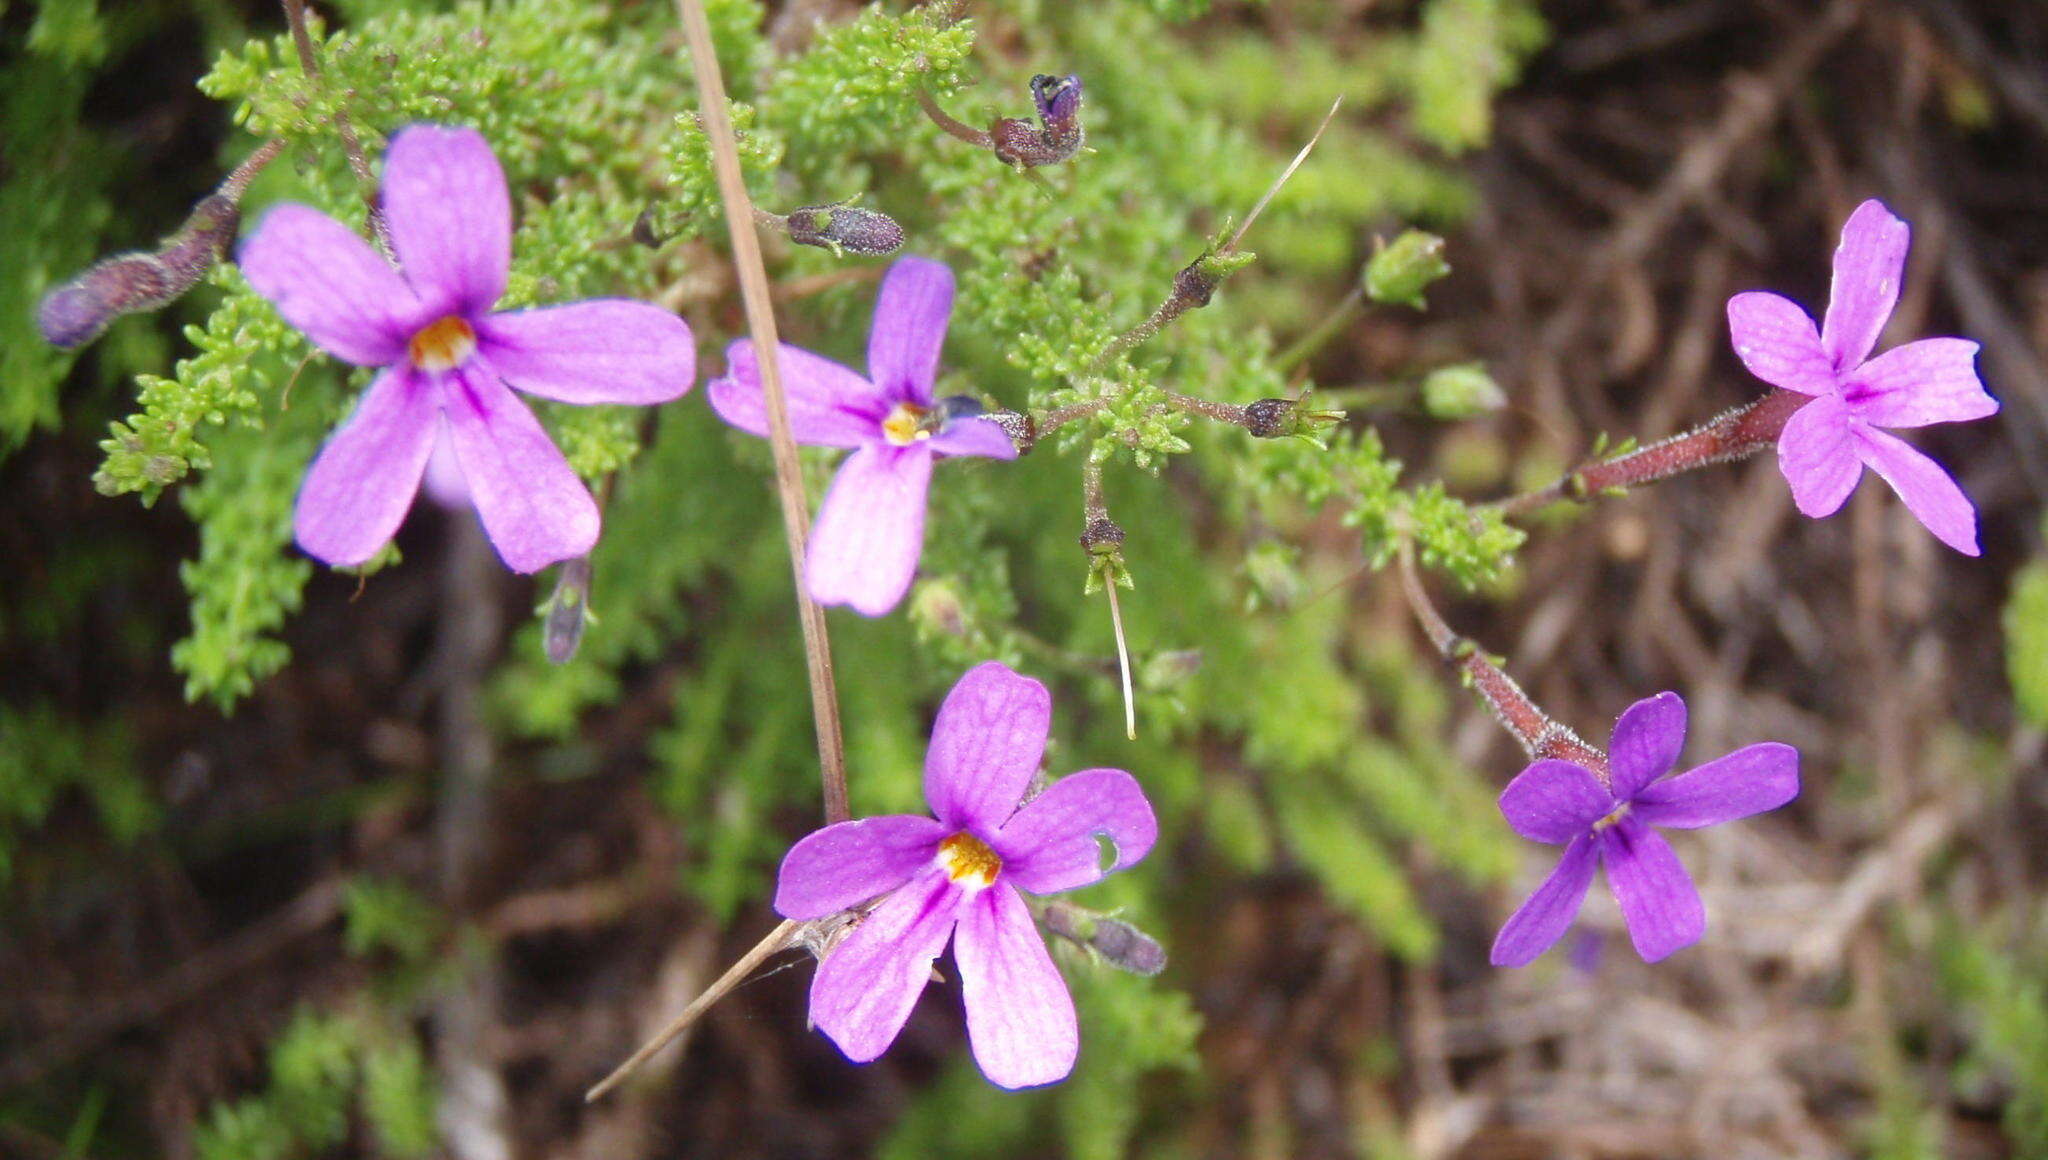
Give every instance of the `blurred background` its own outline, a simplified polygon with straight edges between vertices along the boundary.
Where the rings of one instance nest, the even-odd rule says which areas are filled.
[[[1304,500],[1277,477],[1307,449],[1190,427],[1190,454],[1108,468],[1109,508],[1127,530],[1140,740],[1124,741],[1106,607],[1082,593],[1080,448],[1049,443],[1014,467],[942,467],[921,585],[893,619],[833,618],[857,814],[912,809],[931,709],[969,663],[1000,655],[1054,688],[1052,771],[1127,766],[1160,803],[1162,842],[1143,866],[1079,897],[1158,936],[1172,962],[1152,981],[1058,950],[1082,1009],[1082,1064],[1064,1086],[1020,1095],[989,1088],[968,1060],[954,985],[932,986],[889,1055],[857,1068],[803,1024],[811,960],[794,952],[732,995],[634,1082],[592,1107],[581,1093],[774,924],[766,895],[780,851],[818,823],[815,748],[764,448],[724,431],[697,399],[556,430],[609,498],[584,648],[566,667],[544,660],[533,610],[553,583],[506,574],[466,514],[419,509],[374,576],[317,573],[287,548],[290,495],[305,461],[359,384],[282,333],[227,272],[165,312],[126,319],[76,356],[40,345],[28,320],[39,295],[101,254],[153,244],[257,142],[236,120],[271,116],[294,147],[248,198],[351,206],[328,120],[290,121],[283,16],[262,0],[16,0],[0,5],[0,497],[0,1156],[55,1157],[2048,1157],[2047,557],[2048,415],[2048,5],[1977,0],[1401,0],[967,5],[975,37],[935,85],[957,116],[1024,115],[1032,72],[1081,74],[1092,153],[1048,174],[1050,195],[924,126],[891,68],[939,66],[904,14],[829,0],[713,3],[759,200],[786,208],[860,193],[963,274],[947,384],[1023,407],[1057,385],[1061,344],[1135,323],[1232,214],[1239,218],[1339,95],[1344,112],[1245,244],[1262,259],[1163,339],[1144,370],[1177,391],[1241,402],[1314,381],[1419,482],[1483,500],[1553,478],[1599,436],[1662,438],[1758,394],[1726,343],[1726,297],[1769,287],[1820,310],[1839,223],[1876,196],[1915,227],[1905,290],[1885,344],[1938,333],[1976,338],[1999,417],[1915,434],[1979,504],[1984,558],[1944,550],[1872,479],[1833,520],[1799,517],[1770,454],[1536,521],[1515,565],[1470,590],[1434,581],[1453,624],[1499,655],[1549,712],[1597,741],[1629,702],[1670,687],[1692,706],[1688,764],[1767,738],[1802,750],[1805,793],[1784,811],[1679,839],[1710,910],[1707,941],[1653,968],[1637,962],[1599,890],[1570,944],[1523,971],[1486,965],[1491,935],[1552,858],[1506,831],[1492,801],[1522,756],[1431,658],[1338,499]],[[485,125],[523,199],[516,294],[653,296],[690,317],[707,374],[743,326],[686,112],[693,99],[667,4],[353,0],[325,7],[334,90],[370,140],[426,115]],[[879,263],[770,242],[787,338],[858,364]],[[1375,245],[1409,224],[1442,232],[1453,271],[1419,310],[1374,307],[1311,341]],[[1507,404],[1450,422],[1418,405],[1427,372],[1478,361]],[[676,238],[652,251],[626,237],[644,209]]]

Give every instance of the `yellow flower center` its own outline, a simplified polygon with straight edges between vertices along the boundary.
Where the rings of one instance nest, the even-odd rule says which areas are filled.
[[[905,447],[916,441],[931,438],[932,431],[924,425],[928,413],[927,409],[908,403],[898,403],[882,423],[883,434],[891,444]]]
[[[965,830],[949,836],[940,843],[937,862],[955,882],[972,889],[985,888],[994,882],[1002,866],[1002,859],[986,844]]]
[[[409,344],[410,359],[417,368],[430,371],[443,371],[452,369],[467,361],[475,351],[477,346],[475,330],[463,319],[452,315],[440,319],[418,331]]]
[[[1615,825],[1628,815],[1632,803],[1625,801],[1618,804],[1614,809],[1594,823],[1592,829],[1595,833]]]

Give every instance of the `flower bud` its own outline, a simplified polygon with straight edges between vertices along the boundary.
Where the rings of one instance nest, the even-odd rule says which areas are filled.
[[[1445,421],[1470,419],[1499,410],[1506,404],[1506,395],[1488,373],[1483,363],[1473,362],[1440,368],[1428,374],[1423,380],[1421,390],[1424,409],[1433,418]]]
[[[1094,952],[1101,960],[1118,969],[1145,976],[1157,975],[1166,966],[1167,956],[1158,942],[1131,924],[1087,910],[1068,902],[1056,901],[1045,905],[1043,919],[1048,930]]]
[[[235,202],[219,194],[211,194],[198,203],[180,230],[165,240],[156,252],[119,255],[104,260],[46,294],[37,308],[37,326],[44,339],[56,347],[70,348],[87,343],[120,315],[157,310],[182,296],[214,266],[232,241],[240,218]]]
[[[904,235],[901,226],[887,215],[845,203],[800,207],[786,216],[783,220],[792,242],[867,256],[881,256],[895,252],[903,245]]]
[[[1082,94],[1081,82],[1077,76],[1056,77],[1042,74],[1034,77],[1030,83],[1039,123],[1036,127],[1022,118],[999,118],[990,129],[993,152],[1004,162],[1020,169],[1064,162],[1076,154],[1084,144],[1085,136],[1079,117]]]
[[[1342,420],[1345,414],[1340,411],[1313,410],[1303,405],[1305,401],[1277,398],[1259,399],[1245,406],[1243,425],[1250,435],[1259,438],[1301,437],[1316,441],[1318,431]]]
[[[1444,239],[1415,229],[1404,232],[1391,243],[1380,245],[1365,267],[1362,278],[1365,292],[1372,301],[1382,304],[1405,305],[1419,310],[1426,308],[1423,293],[1431,284],[1449,273],[1451,269],[1442,257]]]
[[[550,661],[558,665],[565,664],[575,656],[588,619],[588,607],[591,578],[591,565],[587,556],[570,559],[563,563],[558,573],[555,589],[546,606],[543,634],[545,651]]]

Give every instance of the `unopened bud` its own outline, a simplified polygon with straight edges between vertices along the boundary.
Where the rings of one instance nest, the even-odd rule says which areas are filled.
[[[1118,552],[1126,534],[1114,521],[1105,516],[1090,520],[1079,539],[1080,545],[1092,555],[1100,556]]]
[[[1474,362],[1440,368],[1427,375],[1422,382],[1422,399],[1425,411],[1433,418],[1446,421],[1470,419],[1499,410],[1507,403],[1506,395],[1488,373],[1483,363]]]
[[[1211,248],[1176,274],[1173,280],[1172,302],[1181,303],[1181,310],[1209,305],[1215,291],[1223,281],[1255,260],[1257,255],[1244,251],[1222,252]]]
[[[894,252],[902,246],[904,239],[902,228],[893,218],[879,212],[844,203],[799,207],[782,219],[792,242],[867,256],[883,256]]]
[[[1344,412],[1309,409],[1302,400],[1267,398],[1246,405],[1243,427],[1256,438],[1300,437],[1315,440],[1319,430],[1341,421]]]
[[[1434,282],[1448,274],[1451,270],[1442,255],[1444,239],[1418,230],[1408,230],[1399,235],[1392,243],[1381,245],[1366,265],[1362,276],[1363,286],[1368,297],[1376,303],[1408,306],[1420,310],[1426,308],[1423,292]]]
[[[156,252],[118,255],[104,260],[46,294],[38,306],[37,325],[44,339],[57,347],[72,348],[91,340],[117,318],[126,314],[157,310],[182,296],[213,267],[233,240],[240,217],[234,201],[214,193],[199,202],[179,231],[164,240]]]
[[[571,559],[563,563],[558,573],[555,589],[546,607],[543,633],[545,651],[550,661],[556,664],[566,664],[574,657],[589,618],[588,608],[591,577],[591,567],[588,556]]]
[[[1069,159],[1081,149],[1086,137],[1079,118],[1083,87],[1077,76],[1056,77],[1042,74],[1033,77],[1031,84],[1038,120],[1037,126],[1021,118],[999,118],[990,129],[993,150],[1001,160],[1020,169],[1060,163]]]
[[[1145,976],[1157,975],[1167,965],[1167,956],[1158,942],[1131,924],[1087,910],[1065,901],[1046,904],[1043,914],[1045,925],[1052,933],[1091,950],[1104,962],[1121,970]]]

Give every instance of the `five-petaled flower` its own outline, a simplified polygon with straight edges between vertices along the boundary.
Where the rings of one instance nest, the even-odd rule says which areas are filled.
[[[437,441],[445,438],[491,541],[509,568],[525,573],[588,552],[599,534],[599,513],[589,493],[531,411],[506,386],[569,403],[657,404],[683,395],[694,383],[696,351],[684,321],[648,303],[611,298],[505,313],[490,313],[506,288],[510,260],[511,206],[503,170],[483,137],[472,129],[418,125],[396,134],[386,156],[380,206],[400,268],[395,268],[350,228],[305,205],[287,204],[271,210],[239,251],[238,261],[253,287],[325,352],[352,364],[383,368],[309,469],[297,500],[294,529],[303,551],[334,566],[362,564],[392,537],[410,506]]]
[[[935,458],[964,455],[1011,459],[1018,453],[1006,433],[992,420],[958,413],[951,400],[935,400],[933,387],[954,293],[954,278],[945,264],[908,256],[893,263],[881,287],[869,340],[867,378],[837,363],[786,344],[779,347],[779,363],[792,433],[798,443],[854,449],[842,464],[818,514],[806,550],[806,588],[819,603],[848,605],[868,616],[886,615],[908,590],[921,551],[927,491]],[[728,373],[708,386],[711,404],[728,423],[764,438],[769,432],[762,386],[752,342],[740,339],[728,348]]]
[[[2000,405],[1986,391],[1975,369],[1976,343],[1958,338],[1932,338],[1910,343],[1868,358],[1898,299],[1911,229],[1876,200],[1864,201],[1845,224],[1835,257],[1829,304],[1820,330],[1798,305],[1772,292],[1746,292],[1730,298],[1728,312],[1734,348],[1751,373],[1778,388],[1813,397],[1787,421],[1778,443],[1780,465],[1800,511],[1818,519],[1839,510],[1868,467],[1887,480],[1915,516],[1942,542],[1970,556],[1979,554],[1975,509],[1950,475],[1938,464],[1879,427],[1906,428],[1981,418],[1995,413]]]
[[[1504,790],[1499,805],[1511,827],[1530,840],[1567,845],[1558,866],[1502,928],[1491,951],[1494,966],[1522,966],[1534,960],[1559,939],[1570,926],[1590,886],[1596,864],[1602,864],[1638,954],[1653,963],[1701,939],[1706,919],[1700,896],[1672,848],[1652,827],[1694,829],[1749,816],[1783,806],[1798,793],[1798,753],[1790,746],[1772,742],[1754,744],[1676,776],[1659,780],[1675,764],[1683,745],[1688,713],[1678,694],[1666,692],[1633,704],[1618,720],[1611,741],[1608,785],[1581,764],[1551,758],[1528,765]]]
[[[1120,769],[1092,769],[1068,775],[1019,807],[1039,767],[1050,723],[1050,698],[1044,686],[992,661],[969,671],[946,697],[934,726],[925,766],[924,793],[936,819],[911,815],[882,816],[830,825],[793,846],[780,868],[774,907],[788,919],[820,919],[881,899],[821,961],[810,991],[812,1021],[856,1063],[874,1060],[895,1040],[950,936],[962,989],[971,1048],[986,1077],[1007,1089],[1052,1083],[1069,1074],[1079,1047],[1073,1003],[1019,891],[1042,895],[1086,886],[1145,857],[1157,837],[1156,819],[1135,778]],[[1098,834],[1114,844],[1114,863],[1104,869]]]

